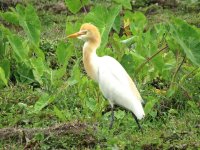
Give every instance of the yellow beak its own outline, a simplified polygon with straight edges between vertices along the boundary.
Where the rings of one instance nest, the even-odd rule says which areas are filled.
[[[75,38],[81,35],[84,35],[85,33],[80,31],[75,33],[74,33],[67,36],[67,38]]]

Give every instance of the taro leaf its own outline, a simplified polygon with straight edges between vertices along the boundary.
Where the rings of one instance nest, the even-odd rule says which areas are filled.
[[[165,80],[169,80],[169,79],[172,69],[174,69],[174,67],[176,64],[176,60],[174,55],[170,50],[169,52],[164,55],[163,54],[163,59],[165,63],[164,64],[162,68],[162,76]]]
[[[3,84],[7,86],[7,81],[4,70],[0,67],[0,81],[4,81],[3,82]],[[1,82],[0,83],[1,85]]]
[[[56,50],[56,53],[58,61],[59,64],[62,65],[66,66],[67,65],[69,60],[73,53],[74,48],[73,47],[70,43],[67,43],[67,44],[63,42],[59,43],[59,44]]]
[[[134,69],[134,58],[133,60],[132,54],[128,53],[130,54],[124,54],[121,60],[121,63],[122,65],[128,73],[128,74],[132,74]]]
[[[65,3],[69,10],[74,14],[78,12],[81,8],[82,7],[81,2],[80,0],[65,0]]]
[[[0,26],[1,38],[6,37],[6,36],[11,34],[10,30],[2,25],[1,23]]]
[[[24,17],[25,11],[25,7],[23,5],[19,4],[18,4],[15,9],[17,10],[15,11],[19,14],[20,18],[18,19],[22,19],[23,15]]]
[[[136,69],[136,66],[140,65],[144,60],[145,62],[145,58],[142,56],[136,53],[134,53],[132,52],[131,54],[134,61],[134,65]]]
[[[119,14],[115,19],[113,26],[113,28],[118,34],[120,32],[121,24],[121,18]]]
[[[116,3],[120,4],[126,9],[127,9],[131,10],[132,8],[130,0],[114,0]]]
[[[69,20],[66,24],[66,35],[68,35],[78,31],[79,30],[82,23],[78,21],[77,21],[74,23],[73,23],[70,21]],[[76,41],[77,41],[77,40],[76,39]]]
[[[175,18],[177,19],[173,19],[173,24],[170,25],[170,26],[172,30],[172,34],[174,39],[180,46],[183,50],[186,55],[195,65],[200,66],[200,31],[199,29],[188,24],[182,20]]]
[[[7,59],[2,59],[4,60],[0,61],[0,67],[4,70],[5,76],[5,77],[8,81],[10,74],[10,61]]]
[[[15,12],[7,12],[1,13],[0,11],[0,16],[6,21],[13,24],[18,25],[19,25],[19,17],[17,13]]]
[[[31,64],[33,69],[33,73],[35,80],[39,82],[40,84],[44,83],[42,81],[42,78],[40,77],[42,77],[45,70],[44,62],[43,62],[41,58],[34,58],[30,60],[31,62]]]
[[[4,38],[5,35],[4,34],[1,30],[1,26],[0,28],[0,58],[3,58],[5,56],[6,52],[6,40],[8,40]]]
[[[78,31],[79,31],[81,26],[82,22],[83,21],[79,20],[74,23],[73,24],[70,20],[70,18],[66,24],[66,35],[69,35]],[[69,39],[70,44],[74,46],[74,47],[78,47],[83,44],[80,43],[83,41],[75,39],[71,38],[73,39]],[[77,48],[80,49],[81,51],[81,48]],[[72,47],[71,45],[70,47]],[[74,48],[73,49],[74,51]]]
[[[166,41],[168,46],[171,51],[175,54],[177,53],[177,50],[180,50],[180,45],[176,42],[178,41],[175,41],[171,35],[167,35],[166,37]]]
[[[29,84],[34,82],[35,81],[34,78],[35,80],[31,66],[27,65],[23,63],[18,63],[16,70],[16,72],[14,72],[15,77],[17,80],[18,81],[23,83],[27,83]]]
[[[71,76],[67,81],[68,85],[73,85],[80,81],[81,79],[81,74],[79,64],[80,64],[80,60],[77,60],[76,64],[74,65],[70,75]]]
[[[125,14],[125,17],[123,18],[128,19],[131,21],[130,26],[131,31],[135,36],[136,34],[137,36],[138,32],[142,33],[147,22],[147,20],[144,14],[140,12],[137,12],[133,13],[129,11],[128,10]]]
[[[46,93],[44,93],[35,104],[34,107],[33,113],[39,113],[41,110],[52,102],[54,101],[55,97],[53,96],[51,96]]]
[[[57,87],[61,85],[62,82],[63,84],[62,80],[59,80],[65,75],[66,69],[66,67],[62,67],[60,68],[55,70],[51,70],[51,69],[47,72],[49,76],[48,78],[50,79],[51,83],[52,86]]]
[[[20,26],[22,26],[26,33],[30,41],[37,47],[39,46],[40,38],[40,34],[41,24],[39,18],[36,13],[34,8],[32,7],[34,6],[29,5],[24,9],[25,8],[20,5],[18,5],[16,6],[17,12],[18,12],[20,16],[19,18],[19,22]]]
[[[28,60],[28,54],[29,50],[28,47],[25,47],[22,42],[20,38],[16,35],[12,34],[11,33],[8,37],[8,39],[13,49],[15,56],[16,60],[19,61],[23,61]]]
[[[132,21],[130,27],[132,32],[137,32],[139,30],[143,31],[144,28],[147,22],[147,20],[144,14],[140,12],[135,12],[132,16],[133,23]]]
[[[65,67],[62,67],[62,68],[55,70],[53,70],[53,80],[57,80],[63,77],[65,73],[65,69],[66,71]]]
[[[136,36],[132,36],[132,37],[122,40],[121,39],[121,43],[126,44],[128,46],[129,46],[134,43],[134,38],[135,40]]]
[[[96,6],[96,7],[92,9],[90,13],[88,13],[84,20],[84,22],[88,22],[93,24],[99,28],[101,35],[101,41],[102,39],[101,48],[103,49],[106,45],[108,41],[108,36],[111,29],[114,23],[115,19],[119,13],[121,9],[121,6],[115,6],[109,9],[106,8],[106,7],[99,5]]]
[[[134,74],[135,70],[139,65],[140,64],[146,59],[140,55],[136,53],[131,52],[127,54],[124,54],[124,55],[121,60],[121,63],[124,67],[128,73],[128,74],[132,75],[130,74]]]
[[[114,33],[112,37],[112,39],[113,39],[111,43],[112,43],[112,47],[113,51],[111,52],[115,55],[113,55],[117,60],[121,60],[121,59],[124,54],[124,53],[127,49],[126,45],[121,43],[121,38],[117,35],[119,34]],[[107,50],[106,53],[107,55]]]
[[[2,57],[5,53],[5,42],[3,40],[4,36],[3,38],[3,32],[1,31],[1,27],[0,30],[0,57]]]
[[[74,14],[78,12],[81,8],[89,2],[89,0],[65,0],[65,3],[69,10]]]
[[[41,60],[45,61],[45,55],[43,51],[38,47],[36,47],[35,46],[34,51],[37,57],[43,59]]]

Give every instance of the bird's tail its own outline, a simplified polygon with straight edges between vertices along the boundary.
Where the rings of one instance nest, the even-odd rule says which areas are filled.
[[[140,120],[145,117],[145,115],[144,110],[140,101],[136,101],[133,106],[133,109],[132,110],[135,115],[137,118],[138,119]]]

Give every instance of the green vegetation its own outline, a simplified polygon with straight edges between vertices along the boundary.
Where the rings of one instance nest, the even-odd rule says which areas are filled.
[[[56,5],[57,1],[45,4],[46,0],[39,1],[30,1],[26,4],[19,4],[14,7],[0,13],[0,55],[0,149],[83,149],[87,148],[92,149],[198,149],[200,145],[199,129],[200,107],[200,35],[200,15],[198,11],[199,1],[190,1],[185,0],[173,7],[164,5],[149,5],[149,0],[143,1],[138,0],[134,3],[126,0],[100,1],[96,6],[97,0],[93,1],[87,0],[65,1],[64,8],[51,7]],[[145,134],[140,133],[130,113],[120,108],[115,109],[115,121],[113,129],[109,130],[110,111],[108,101],[104,99],[97,85],[86,76],[82,63],[82,41],[66,39],[66,35],[78,31],[83,22],[91,22],[99,28],[102,38],[102,43],[97,53],[102,56],[109,55],[117,59],[124,67],[136,82],[142,96],[146,103],[144,107],[146,116],[141,122]],[[54,12],[62,9],[61,13]]]

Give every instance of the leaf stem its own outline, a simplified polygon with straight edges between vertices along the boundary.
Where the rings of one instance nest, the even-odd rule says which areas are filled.
[[[80,1],[85,13],[87,13],[87,11],[85,7],[85,4],[84,6],[82,0],[80,0]]]
[[[170,86],[171,87],[173,83],[175,78],[176,78],[176,76],[178,73],[185,60],[186,56],[185,54],[180,64],[176,70],[172,78]]]
[[[184,78],[181,79],[179,83],[180,84],[181,83],[192,74],[197,70],[200,68],[198,67],[197,67],[194,69],[186,75],[185,74]]]
[[[138,74],[145,65],[156,56],[161,52],[168,48],[167,44],[166,46],[158,51],[150,57],[147,58],[145,62],[144,62],[140,65],[139,66],[136,70],[135,73],[136,71],[135,76],[138,75]]]

